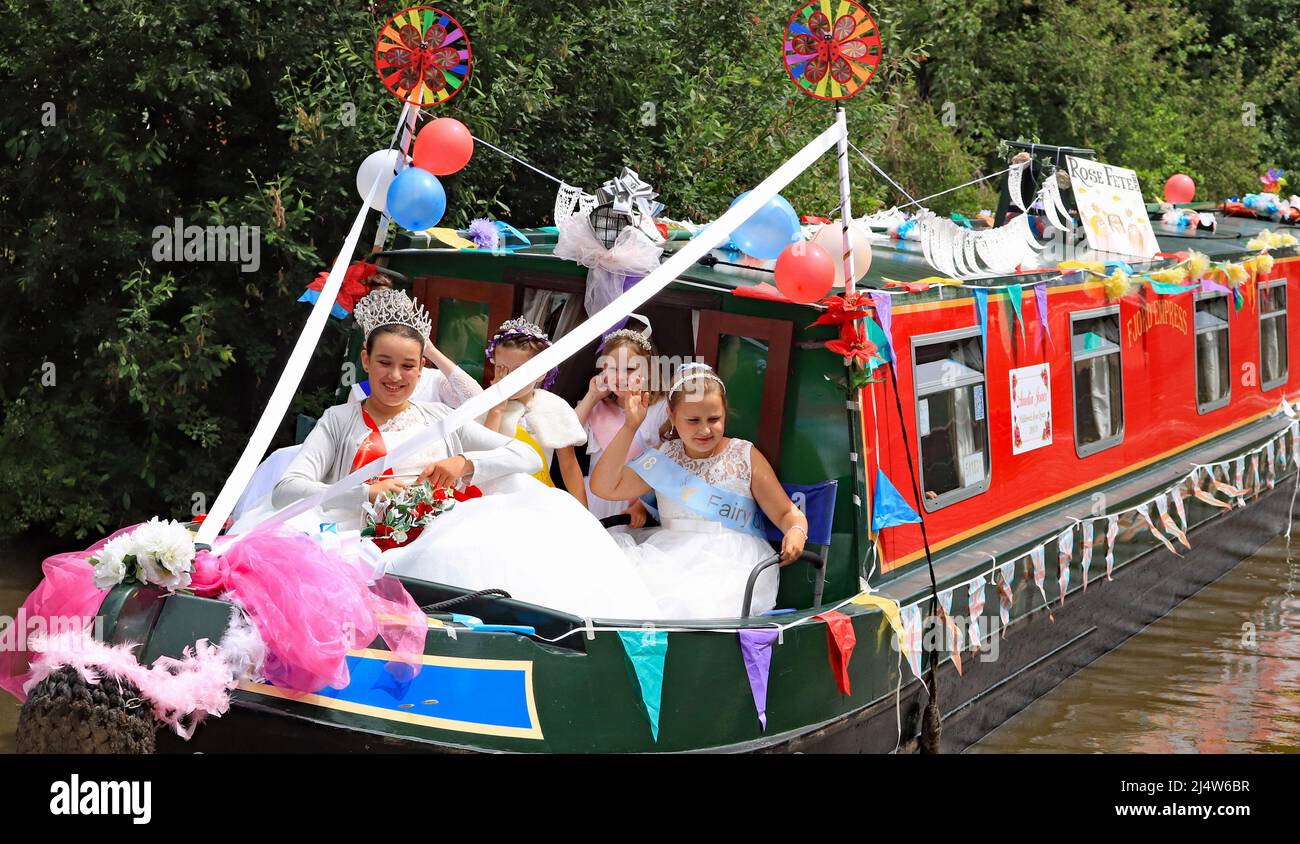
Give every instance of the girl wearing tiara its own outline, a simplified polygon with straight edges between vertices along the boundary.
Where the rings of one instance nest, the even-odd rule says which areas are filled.
[[[630,444],[625,461],[662,444],[661,432],[667,420],[667,405],[660,390],[651,389],[651,364],[658,357],[650,336],[651,330],[648,320],[637,314],[632,314],[647,325],[643,332],[625,328],[607,334],[598,352],[598,374],[591,379],[588,391],[576,407],[577,418],[584,424],[590,465],[594,468],[626,422],[620,397],[633,393],[649,396],[643,406],[644,418]],[[637,498],[609,500],[594,492],[589,480],[586,487],[588,508],[597,519],[625,513],[631,515],[633,528],[644,527],[647,510]]]
[[[443,437],[430,438],[427,428],[452,412],[446,404],[413,401],[422,347],[431,327],[427,313],[413,305],[404,292],[390,289],[374,291],[358,303],[355,314],[366,335],[363,363],[372,377],[372,392],[365,401],[328,408],[271,495],[276,509],[327,490],[330,485],[416,437],[422,445],[367,484],[338,492],[290,523],[316,535],[322,523],[336,522],[341,542],[358,543],[365,560],[395,574],[472,589],[501,588],[520,600],[580,615],[613,618],[655,618],[659,608],[609,535],[570,495],[541,485],[531,477],[543,468],[541,458],[531,446],[471,421]],[[410,543],[382,552],[357,537],[365,504],[385,493],[427,480],[436,488],[458,489],[473,483],[484,495],[459,502],[434,520]]]
[[[668,619],[734,618],[741,611],[745,587],[752,567],[773,554],[757,516],[759,510],[784,533],[780,554],[782,565],[801,555],[807,535],[807,520],[786,494],[769,463],[748,441],[725,436],[726,390],[722,380],[705,364],[689,364],[681,368],[667,394],[668,417],[662,449],[650,448],[625,466],[629,450],[647,413],[649,394],[630,392],[619,395],[626,421],[602,455],[591,476],[592,489],[611,500],[631,498],[655,490],[663,527],[614,535],[638,569]],[[752,612],[761,613],[774,608],[779,578],[777,568],[769,568],[759,577],[754,590]]]
[[[523,441],[540,455],[544,468],[533,476],[550,488],[555,486],[549,472],[553,456],[557,454],[565,488],[586,507],[584,479],[573,448],[587,442],[587,436],[573,408],[566,402],[546,389],[554,382],[559,370],[553,369],[484,415],[483,423],[490,429]],[[548,335],[538,326],[521,317],[505,322],[490,339],[487,348],[487,358],[494,368],[494,383],[505,377],[552,344]]]

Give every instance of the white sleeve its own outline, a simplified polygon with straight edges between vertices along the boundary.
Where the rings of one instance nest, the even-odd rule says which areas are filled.
[[[472,480],[476,482],[487,482],[512,473],[535,474],[543,469],[541,458],[533,448],[521,441],[493,431],[474,421],[468,421],[458,432],[465,457],[473,462],[474,468]]]
[[[483,392],[483,387],[459,367],[455,367],[449,377],[434,367],[431,371],[437,375],[438,383],[438,392],[434,397],[424,400],[441,402],[455,408]]]
[[[320,492],[330,486],[325,480],[328,476],[346,427],[344,415],[327,411],[310,433],[272,492],[272,506],[278,509]],[[368,491],[364,484],[328,497],[321,505],[325,511],[341,511],[348,518],[361,514],[364,503],[368,500]]]

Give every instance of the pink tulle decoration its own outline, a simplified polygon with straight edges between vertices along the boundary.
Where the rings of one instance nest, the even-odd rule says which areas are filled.
[[[140,665],[132,652],[138,645],[106,645],[84,631],[66,631],[52,636],[33,636],[30,643],[33,651],[38,653],[31,666],[31,675],[22,688],[25,694],[61,666],[71,666],[88,683],[128,681],[135,685],[150,704],[156,718],[169,726],[182,738],[188,740],[206,715],[220,716],[229,709],[229,691],[236,683],[236,678],[218,648],[201,638],[193,648],[186,648],[182,660],[159,656],[151,668]]]
[[[14,622],[15,649],[0,651],[0,687],[22,701],[27,698],[23,688],[29,673],[29,647],[25,639],[32,634],[52,631],[65,631],[76,625],[73,618],[85,619],[80,628],[88,626],[98,612],[109,590],[97,588],[94,583],[94,569],[86,560],[111,540],[138,527],[134,525],[119,530],[82,551],[61,553],[47,558],[42,565],[44,578],[23,603]]]
[[[388,665],[403,680],[413,677],[421,665],[427,628],[427,619],[399,581],[389,576],[368,584],[364,571],[306,535],[282,527],[260,530],[231,539],[224,551],[226,598],[245,609],[268,647],[263,673],[274,686],[309,693],[327,686],[342,688],[350,682],[346,656],[349,649],[367,648],[380,635],[399,661]]]

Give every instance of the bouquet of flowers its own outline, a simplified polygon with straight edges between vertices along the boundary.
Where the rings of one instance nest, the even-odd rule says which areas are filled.
[[[463,493],[441,487],[435,488],[427,481],[393,492],[385,493],[377,497],[376,501],[365,505],[366,519],[360,535],[372,538],[377,547],[384,551],[407,544],[419,536],[423,529],[438,516],[452,509],[456,503],[482,494],[473,486]]]
[[[172,591],[190,586],[196,550],[193,535],[183,524],[173,520],[161,521],[155,517],[131,531],[109,541],[88,561],[95,569],[95,584],[97,588],[106,589],[128,581],[153,584]]]

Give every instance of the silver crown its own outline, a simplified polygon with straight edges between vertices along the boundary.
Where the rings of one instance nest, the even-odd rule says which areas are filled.
[[[521,316],[504,322],[497,330],[496,335],[501,336],[511,333],[533,336],[549,342],[549,337],[541,327]]]
[[[402,325],[413,329],[426,339],[431,335],[432,321],[426,310],[420,305],[413,302],[404,291],[391,288],[380,288],[369,293],[357,303],[354,309],[354,317],[362,328],[367,339],[378,328],[389,325]]]
[[[652,332],[652,328],[648,319],[641,314],[633,313],[628,316],[635,318],[645,324],[644,332],[626,328],[619,329],[604,336],[600,347],[603,348],[613,341],[622,338],[627,338],[649,353],[652,349],[649,339]]]

